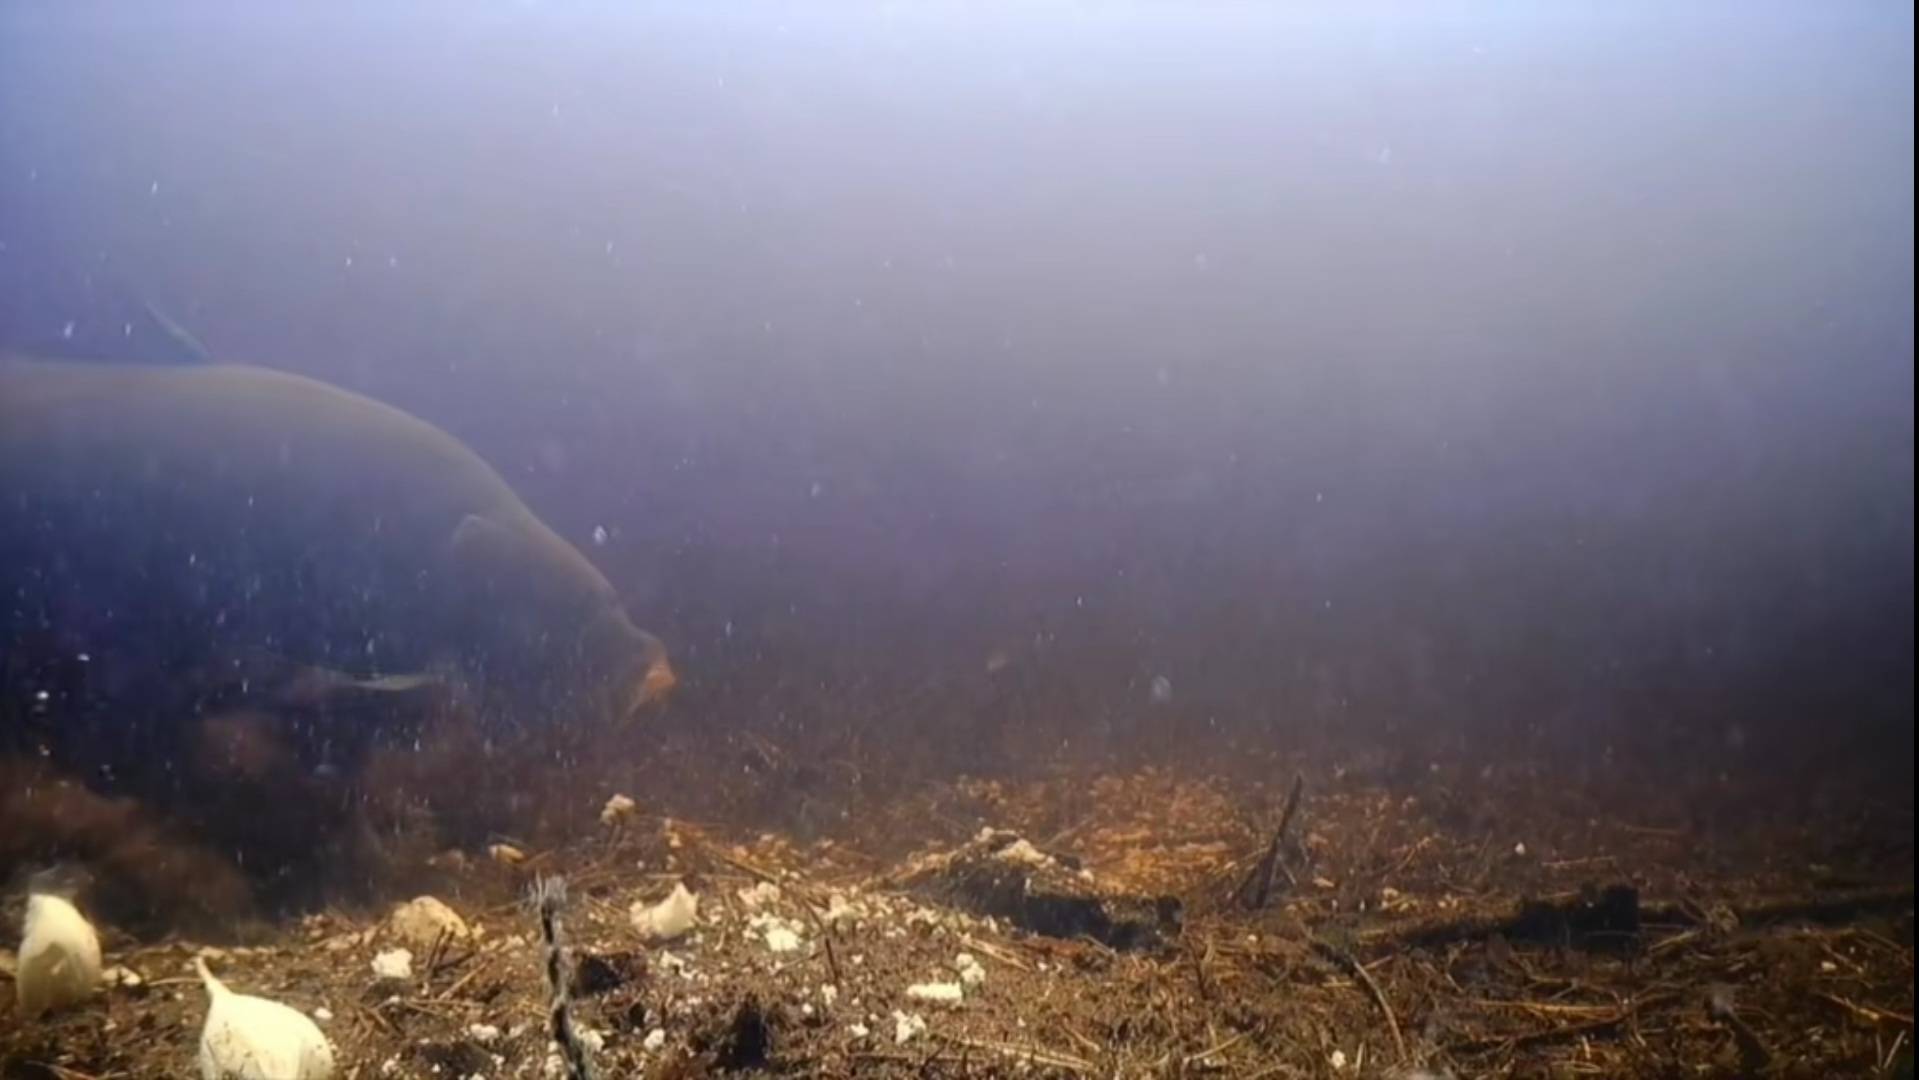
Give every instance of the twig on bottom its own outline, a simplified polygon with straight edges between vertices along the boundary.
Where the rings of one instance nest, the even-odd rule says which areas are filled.
[[[794,889],[794,895],[800,906],[811,922],[823,945],[830,973],[836,985],[845,985],[833,945],[832,936],[818,914],[813,903],[800,890]]]
[[[1383,991],[1368,970],[1349,952],[1329,942],[1315,938],[1312,943],[1316,949],[1352,974],[1366,989],[1385,1018],[1399,1061],[1405,1061],[1408,1053],[1395,1015]]]
[[[1915,1019],[1911,1016],[1872,1006],[1857,1003],[1835,994],[1816,991],[1813,995],[1845,1009],[1859,1017],[1871,1021],[1903,1024],[1909,1027],[1913,1025]]]
[[[1077,1056],[1041,1048],[991,1040],[978,1040],[952,1035],[939,1035],[940,1040],[962,1047],[979,1050],[988,1050],[1037,1064],[1080,1072],[1092,1072],[1095,1068],[1093,1063]]]
[[[1264,854],[1235,891],[1249,908],[1257,910],[1265,907],[1272,891],[1275,873],[1279,869],[1284,838],[1298,809],[1303,791],[1303,774],[1296,773],[1278,824]]]

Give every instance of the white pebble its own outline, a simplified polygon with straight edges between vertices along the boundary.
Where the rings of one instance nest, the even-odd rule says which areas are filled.
[[[663,1028],[654,1028],[645,1037],[642,1044],[643,1049],[649,1052],[656,1052],[663,1047],[667,1037]]]
[[[371,966],[374,975],[379,979],[402,980],[410,979],[412,975],[412,953],[404,947],[381,951],[372,959]]]
[[[926,1021],[917,1014],[908,1014],[897,1010],[893,1012],[895,1044],[903,1044],[924,1033],[927,1029]]]
[[[823,916],[824,920],[829,923],[836,922],[843,918],[855,918],[862,914],[862,910],[849,902],[843,894],[835,893],[830,896],[827,910]]]
[[[1021,838],[994,853],[993,857],[1001,861],[1032,866],[1046,866],[1053,861],[1051,857],[1038,850],[1026,840]]]
[[[418,948],[431,948],[441,940],[463,940],[472,934],[464,920],[445,903],[430,895],[423,895],[396,906],[389,917],[389,924],[398,938],[405,944]]]
[[[922,983],[912,985],[907,988],[907,996],[915,999],[947,1005],[957,1005],[963,1000],[963,989],[960,983]]]
[[[962,952],[955,959],[955,969],[959,975],[961,984],[967,987],[977,987],[985,982],[986,974],[985,970],[971,954]]]
[[[101,953],[97,935],[91,924],[64,898],[48,894],[34,894],[29,897],[15,976],[18,1011],[29,1019],[49,1010],[61,1008],[83,1001],[101,981]]]
[[[759,933],[769,950],[776,953],[784,953],[798,950],[802,943],[797,924],[769,913],[761,913],[753,916],[748,923],[749,930]]]
[[[636,901],[629,910],[630,923],[643,939],[649,941],[668,941],[682,936],[694,927],[697,921],[698,898],[680,881],[668,897],[653,906]]]
[[[752,886],[738,890],[737,895],[743,906],[749,911],[755,911],[781,899],[782,894],[779,886],[770,882],[759,882]]]

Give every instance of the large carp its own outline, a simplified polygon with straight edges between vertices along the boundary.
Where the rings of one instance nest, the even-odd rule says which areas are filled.
[[[448,670],[515,699],[517,709],[628,714],[665,693],[675,680],[660,641],[633,625],[608,580],[575,548],[536,517],[499,475],[457,438],[398,409],[316,380],[264,368],[219,364],[160,365],[51,361],[0,352],[0,646],[35,635],[110,656],[118,644],[163,651],[174,667],[263,653],[370,682],[427,670]]]

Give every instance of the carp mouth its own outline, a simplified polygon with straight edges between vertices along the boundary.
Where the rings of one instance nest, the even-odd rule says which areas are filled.
[[[664,701],[678,682],[663,643],[653,636],[642,631],[644,642],[641,654],[641,670],[639,678],[630,687],[625,714],[630,718],[646,707]]]
[[[619,607],[610,607],[598,613],[586,631],[582,643],[582,660],[595,679],[597,700],[616,720],[632,721],[641,711],[664,701],[679,681],[662,640],[634,625]]]

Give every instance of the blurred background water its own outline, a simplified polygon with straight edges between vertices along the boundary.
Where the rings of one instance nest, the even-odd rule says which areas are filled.
[[[1888,4],[904,5],[191,4],[9,4],[0,14],[0,279],[7,343],[58,352],[101,301],[76,299],[76,279],[157,305],[223,359],[307,373],[405,408],[466,440],[615,581],[636,619],[668,640],[684,683],[669,722],[805,745],[850,724],[950,769],[1340,741],[1643,760],[1900,761],[1910,784],[1913,629],[1912,11]]]

